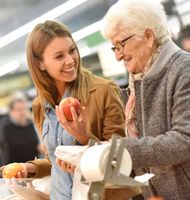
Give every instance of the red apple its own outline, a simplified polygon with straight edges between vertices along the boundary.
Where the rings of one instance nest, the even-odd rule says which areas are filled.
[[[23,170],[23,169],[22,165],[19,163],[11,163],[7,165],[3,168],[3,170],[2,174],[3,178],[11,178],[13,177],[18,178],[17,174],[19,174],[17,173]]]
[[[59,105],[63,110],[65,116],[68,121],[73,121],[72,117],[71,108],[72,107],[74,107],[78,116],[80,113],[80,103],[76,98],[70,97],[66,97],[68,98],[65,98],[61,101]]]

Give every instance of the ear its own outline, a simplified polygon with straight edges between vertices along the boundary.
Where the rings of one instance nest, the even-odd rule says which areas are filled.
[[[47,69],[44,67],[44,63],[41,62],[39,66],[39,67],[41,71],[45,71]]]
[[[148,42],[148,47],[151,48],[153,47],[155,39],[155,35],[152,29],[146,29],[145,32],[145,36]]]

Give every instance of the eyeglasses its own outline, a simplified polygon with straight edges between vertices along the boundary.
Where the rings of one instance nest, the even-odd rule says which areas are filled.
[[[111,47],[111,50],[114,52],[118,51],[116,52],[118,53],[123,53],[124,48],[126,44],[125,42],[129,40],[130,39],[136,35],[134,34],[130,36],[117,43],[115,46]]]

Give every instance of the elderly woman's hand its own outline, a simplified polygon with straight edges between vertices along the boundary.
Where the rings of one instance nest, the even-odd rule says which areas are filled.
[[[85,107],[83,107],[81,108],[81,112],[79,116],[78,116],[74,107],[71,107],[71,110],[73,121],[69,121],[67,120],[61,107],[60,106],[56,106],[56,113],[58,120],[61,124],[64,129],[68,131],[68,133],[69,133],[74,136],[77,140],[78,141],[82,144],[87,144],[89,139],[89,136],[86,129],[87,117],[87,115]]]
[[[57,158],[56,161],[56,162],[64,172],[73,174],[76,167],[70,163],[65,161],[63,161]]]

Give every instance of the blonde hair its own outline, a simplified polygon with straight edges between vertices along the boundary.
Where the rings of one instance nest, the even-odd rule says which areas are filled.
[[[64,25],[56,21],[52,21],[48,20],[48,21],[36,25],[35,27],[28,37],[27,44],[27,60],[30,72],[35,86],[37,90],[37,98],[33,102],[33,107],[34,119],[39,131],[41,132],[45,111],[44,106],[45,102],[50,103],[53,107],[58,104],[58,92],[53,79],[49,75],[46,71],[40,70],[40,64],[43,59],[42,55],[45,49],[50,42],[56,37],[66,37],[71,38],[77,49],[78,55],[79,52],[77,47],[68,28]],[[67,84],[71,89],[72,95],[79,99],[82,104],[86,104],[88,96],[88,90],[90,86],[89,81],[89,77],[91,72],[86,69],[82,66],[81,60],[79,55],[79,62],[77,78],[72,82]]]

